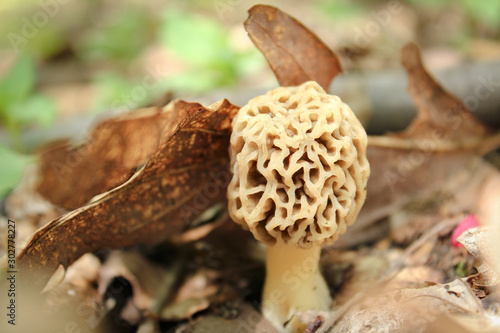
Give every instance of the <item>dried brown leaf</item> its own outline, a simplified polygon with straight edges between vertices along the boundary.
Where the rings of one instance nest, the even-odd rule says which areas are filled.
[[[495,333],[500,331],[500,319],[497,313],[492,312],[481,315],[470,315],[459,313],[448,313],[439,315],[434,322],[430,323],[426,328],[426,333],[456,332],[457,333]]]
[[[358,217],[358,220],[344,236],[340,238],[340,244],[349,244],[348,240],[349,234],[363,233],[365,228],[396,210],[416,198],[427,196],[438,191],[453,196],[465,188],[472,178],[480,176],[484,164],[479,155],[481,143],[491,137],[489,129],[477,121],[461,101],[442,88],[427,71],[422,63],[419,48],[414,44],[410,44],[402,50],[402,62],[407,72],[409,83],[408,89],[413,98],[418,110],[417,116],[410,126],[401,133],[383,136],[369,136],[367,154],[371,169],[366,202]]]
[[[258,47],[267,59],[281,86],[295,86],[311,80],[318,82],[327,92],[332,80],[337,74],[343,72],[342,67],[337,55],[333,52],[316,36],[294,18],[274,7],[263,5],[255,5],[249,11],[249,17],[244,24],[245,28],[254,44]]]
[[[25,276],[31,275],[37,285],[43,285],[60,263],[66,268],[75,260],[85,253],[105,248],[115,248],[140,244],[153,244],[164,240],[189,228],[189,222],[214,203],[225,199],[226,187],[229,179],[227,150],[231,127],[231,120],[238,108],[225,100],[205,108],[201,104],[181,101],[174,102],[168,106],[166,111],[171,113],[171,119],[175,120],[169,136],[147,163],[124,184],[96,198],[92,202],[53,221],[36,232],[18,258],[21,273]]]
[[[499,259],[495,253],[492,240],[494,239],[491,235],[491,230],[487,227],[477,227],[465,231],[464,233],[457,238],[457,241],[464,245],[464,246],[477,260],[475,265],[481,276],[473,278],[475,284],[481,286],[490,286],[497,285],[500,281],[500,273],[496,270]]]
[[[54,145],[44,150],[40,155],[40,163],[41,181],[37,187],[38,192],[52,202],[67,209],[75,209],[84,205],[94,196],[112,189],[128,180],[134,173],[138,165],[146,161],[162,144],[173,132],[181,119],[176,119],[173,112],[164,112],[158,107],[152,107],[135,110],[122,116],[100,122],[91,132],[87,142],[73,149],[68,143]]]
[[[418,47],[415,43],[410,43],[402,49],[402,63],[408,74],[408,89],[413,98],[418,110],[417,116],[409,127],[404,132],[399,135],[400,137],[418,139],[446,139],[458,142],[465,140],[483,136],[491,130],[479,122],[459,99],[444,89],[427,71],[423,65],[420,52]]]
[[[319,328],[318,333],[328,332],[330,328],[335,332],[391,332],[395,331],[414,332],[421,329],[430,322],[435,320],[438,315],[453,312],[457,312],[472,314],[479,314],[483,312],[482,306],[465,283],[458,279],[446,284],[437,284],[424,288],[412,289],[400,289],[369,297],[349,309],[336,323],[333,327],[331,325]],[[335,312],[331,312],[331,316],[336,316]]]

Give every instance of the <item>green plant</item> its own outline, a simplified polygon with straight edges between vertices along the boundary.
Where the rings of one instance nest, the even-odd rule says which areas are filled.
[[[485,0],[481,1],[471,0],[460,0],[456,1],[452,0],[409,0],[410,3],[418,7],[433,7],[442,9],[452,5],[455,5],[461,8],[468,17],[476,22],[480,22],[485,25],[496,30],[500,29],[500,2],[497,0]]]
[[[106,25],[94,25],[88,28],[79,44],[77,44],[77,48],[82,57],[90,61],[101,60],[129,60],[138,57],[151,41],[154,25],[151,19],[146,13],[139,9],[135,8],[131,8],[124,11],[119,15],[115,17]]]
[[[21,179],[25,167],[34,162],[35,158],[31,155],[25,155],[18,153],[11,149],[5,146],[0,144],[0,198],[4,197],[4,196],[18,184]]]
[[[25,127],[34,124],[47,126],[53,122],[56,112],[54,103],[48,96],[34,91],[36,80],[36,71],[34,61],[28,54],[22,54],[13,65],[0,80],[0,123],[4,129],[8,132],[12,148],[9,148],[5,145],[0,145],[0,196],[4,195],[20,180],[24,167],[34,159],[34,158],[23,154],[26,150],[21,134],[21,130]]]
[[[362,15],[366,12],[366,5],[352,1],[342,0],[336,1],[320,0],[317,5],[320,12],[325,15],[335,20],[349,20],[354,17],[358,17]]]
[[[132,81],[124,76],[112,71],[107,71],[98,73],[93,78],[93,83],[97,88],[97,94],[93,102],[92,109],[97,113],[123,107],[130,109],[146,105],[150,100],[150,96],[145,96],[145,99],[136,100],[130,97],[132,90],[139,84]]]
[[[237,50],[230,42],[228,30],[215,20],[191,14],[175,12],[169,12],[163,16],[159,29],[159,40],[163,46],[173,53],[190,68],[167,79],[166,88],[173,90],[185,90],[197,92],[203,92],[214,88],[234,86],[239,78],[252,71],[262,64],[263,60],[255,49],[245,50]]]
[[[464,261],[460,261],[455,267],[455,274],[460,277],[466,277],[468,274],[468,269]]]

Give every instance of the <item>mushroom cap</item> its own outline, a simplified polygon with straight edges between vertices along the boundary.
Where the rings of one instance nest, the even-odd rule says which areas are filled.
[[[366,197],[366,186],[370,171],[366,156],[367,136],[364,129],[350,108],[336,96],[328,95],[316,82],[310,81],[296,87],[280,87],[251,100],[239,110],[232,123],[233,130],[230,141],[230,152],[232,176],[227,192],[230,215],[235,222],[250,230],[256,239],[267,245],[287,244],[304,248],[333,243],[357,217]]]

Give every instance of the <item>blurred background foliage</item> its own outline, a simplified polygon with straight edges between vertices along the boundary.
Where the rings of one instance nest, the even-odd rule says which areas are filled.
[[[215,89],[240,89],[272,86],[276,83],[263,58],[248,39],[242,25],[251,6],[260,2],[242,0],[184,1],[96,0],[82,1],[60,0],[3,0],[0,4],[0,177],[0,197],[5,195],[20,178],[24,166],[32,162],[33,147],[26,147],[22,134],[35,128],[50,126],[53,122],[83,114],[114,110],[125,110],[146,105],[168,92],[177,97],[208,95]],[[363,32],[368,22],[377,22],[377,13],[388,8],[390,2],[377,0],[318,0],[310,1],[266,1],[297,17],[314,31],[339,53],[347,70],[381,70],[397,66],[400,46],[411,40],[418,42],[423,48],[457,50],[461,61],[480,56],[485,47],[493,53],[499,50],[500,22],[500,0],[407,0],[396,3],[404,9],[401,15],[392,17],[389,25],[381,24],[381,32],[366,45],[356,45],[353,41],[359,31]]]

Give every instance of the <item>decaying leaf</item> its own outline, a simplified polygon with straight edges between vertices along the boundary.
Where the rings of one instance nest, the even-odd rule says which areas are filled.
[[[368,183],[367,199],[357,221],[339,241],[353,245],[349,235],[362,233],[374,222],[386,216],[416,198],[426,196],[437,191],[445,192],[453,196],[465,189],[471,190],[468,184],[475,178],[481,178],[482,182],[487,182],[481,177],[486,165],[478,153],[479,147],[491,137],[491,130],[478,122],[462,102],[446,91],[431,77],[422,64],[420,53],[416,45],[410,44],[402,50],[403,64],[407,71],[409,82],[408,89],[417,105],[418,115],[407,129],[401,133],[383,136],[369,136],[367,154],[371,168],[371,176]],[[469,206],[462,209],[474,209],[473,202]],[[365,237],[357,241],[367,241]]]
[[[100,122],[88,135],[88,141],[78,147],[72,148],[66,143],[53,145],[40,154],[40,164],[41,180],[37,188],[38,192],[55,204],[70,210],[81,207],[96,195],[110,190],[123,183],[131,177],[135,171],[137,166],[148,160],[151,156],[176,129],[182,120],[174,112],[164,112],[158,107],[153,107],[135,110],[127,114]]]
[[[400,330],[406,332],[415,332],[420,331],[430,322],[434,321],[438,315],[453,312],[458,312],[472,314],[479,314],[483,312],[482,307],[465,282],[458,279],[446,284],[437,284],[425,288],[413,289],[403,289],[368,297],[362,302],[351,308],[332,326],[321,327],[317,332],[392,332]],[[330,315],[335,316],[335,311]]]
[[[224,200],[229,176],[227,169],[228,160],[227,151],[231,126],[230,122],[238,108],[225,100],[205,108],[199,104],[180,101],[173,102],[163,111],[172,113],[171,119],[175,119],[174,127],[158,151],[154,153],[150,160],[126,182],[110,191],[101,195],[88,204],[51,222],[34,234],[18,259],[19,270],[26,276],[30,275],[38,285],[43,285],[54,270],[61,264],[66,267],[83,254],[105,248],[115,248],[140,244],[154,244],[188,228],[191,220],[217,201]]]
[[[457,241],[464,245],[464,246],[477,260],[476,267],[480,276],[474,277],[473,279],[475,284],[479,286],[492,286],[497,285],[500,281],[500,274],[496,269],[498,266],[499,258],[497,257],[492,244],[491,230],[487,227],[477,227],[465,231],[462,235],[457,238]]]
[[[457,144],[464,143],[468,140],[476,140],[480,138],[491,131],[488,127],[478,121],[458,98],[454,96],[447,91],[438,83],[434,79],[423,66],[419,49],[413,42],[403,48],[401,56],[403,65],[407,71],[409,80],[408,89],[413,98],[418,110],[417,116],[406,130],[402,133],[395,136],[405,138],[435,140],[452,140],[452,143]]]
[[[252,41],[266,57],[281,86],[294,86],[310,80],[317,81],[327,92],[332,79],[338,74],[342,72],[342,67],[337,55],[333,52],[316,36],[295,19],[275,7],[263,5],[256,5],[249,10],[249,18],[245,21],[244,25]]]
[[[497,313],[493,311],[487,311],[481,315],[473,315],[461,313],[455,313],[439,315],[435,321],[426,326],[426,333],[456,332],[465,333],[475,333],[479,332],[484,333],[495,333],[500,331],[500,319]]]

